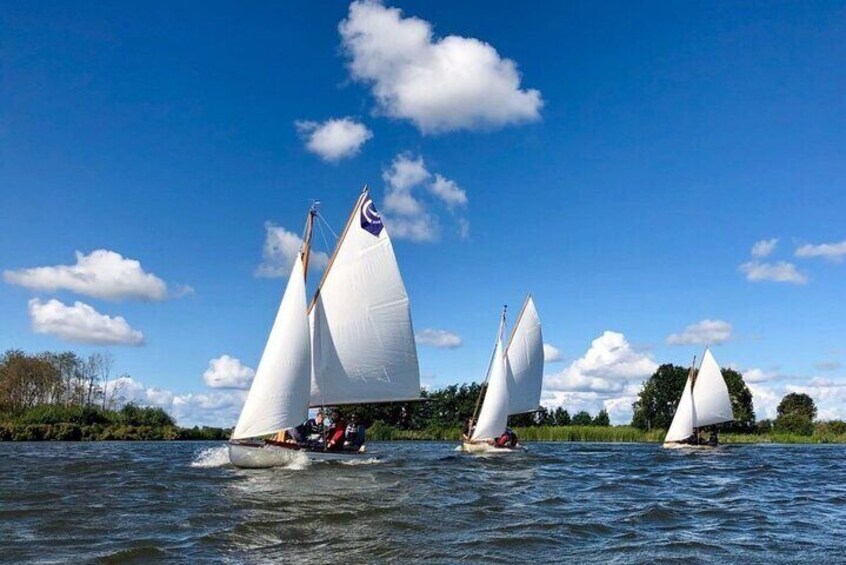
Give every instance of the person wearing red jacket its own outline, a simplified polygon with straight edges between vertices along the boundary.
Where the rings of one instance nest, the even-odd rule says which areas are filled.
[[[345,439],[346,423],[342,418],[339,412],[334,411],[331,418],[332,424],[327,433],[326,450],[338,451],[343,448]]]

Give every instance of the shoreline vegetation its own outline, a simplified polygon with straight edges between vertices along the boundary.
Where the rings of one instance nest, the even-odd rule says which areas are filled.
[[[162,407],[137,405],[125,398],[120,385],[130,379],[127,374],[111,377],[113,361],[110,355],[97,353],[82,357],[72,352],[28,354],[18,350],[7,350],[0,358],[0,441],[89,441],[228,440],[232,428],[204,427],[181,427]],[[572,415],[562,406],[509,417],[509,424],[523,441],[661,443],[672,419],[688,375],[688,368],[665,364],[646,380],[633,406],[633,417],[630,425],[612,426],[607,412],[601,409],[595,417],[583,410]],[[354,414],[367,428],[368,439],[376,441],[461,441],[461,426],[475,410],[483,388],[478,382],[421,391],[421,402],[363,405],[337,408],[345,419]],[[731,369],[722,369],[729,391],[735,421],[718,426],[722,444],[783,443],[846,443],[846,421],[818,421],[815,403],[807,394],[790,393],[780,402],[777,419],[756,421],[751,394],[740,373]]]

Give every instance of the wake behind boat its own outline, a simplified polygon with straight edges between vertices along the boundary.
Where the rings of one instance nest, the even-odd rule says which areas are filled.
[[[663,444],[664,448],[712,448],[718,445],[716,428],[712,429],[711,436],[707,441],[700,437],[700,431],[702,427],[733,421],[732,405],[727,386],[718,364],[707,347],[698,371],[694,371],[695,360],[689,371],[687,380],[675,414]]]
[[[306,301],[306,281],[313,228],[317,213],[313,205],[307,217],[303,247],[296,259],[247,398],[229,444],[230,461],[236,466],[254,468],[289,464],[292,456],[302,454],[313,460],[347,460],[373,456],[366,452],[364,441],[353,443],[336,417],[331,433],[322,432],[314,442],[298,436],[296,429],[306,421],[309,407],[317,407],[417,400],[420,394],[419,368],[407,293],[401,277],[391,241],[366,187],[357,200],[310,305]],[[261,439],[274,434],[276,440]]]
[[[501,344],[505,328],[506,312],[504,307],[491,361],[489,365],[484,392],[484,397],[478,419],[471,418],[461,447],[462,451],[474,453],[508,452],[522,448],[513,432],[507,428],[508,416],[537,411],[539,405],[542,385],[544,358],[541,324],[532,297],[528,295],[504,351]]]

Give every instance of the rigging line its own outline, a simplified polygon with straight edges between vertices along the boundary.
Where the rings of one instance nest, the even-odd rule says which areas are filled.
[[[337,241],[340,237],[332,230],[331,226],[327,220],[326,220],[318,211],[317,216],[326,226],[333,235]]]

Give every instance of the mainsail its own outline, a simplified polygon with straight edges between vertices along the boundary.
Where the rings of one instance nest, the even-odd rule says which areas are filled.
[[[698,374],[695,381],[693,399],[695,407],[695,426],[698,427],[733,421],[733,415],[731,402],[727,387],[719,366],[710,351],[706,349]]]
[[[509,395],[505,360],[502,347],[502,335],[504,327],[504,315],[503,315],[487,382],[487,388],[481,410],[471,438],[472,441],[483,439],[498,438],[505,430],[509,412]]]
[[[420,398],[419,369],[408,298],[390,239],[366,189],[358,199],[313,300],[309,314],[312,330],[313,368],[311,379],[310,405],[316,406],[411,400]]]
[[[540,403],[544,363],[543,340],[540,320],[531,295],[526,300],[520,315],[512,333],[506,352],[506,366],[508,381],[509,405],[508,414],[512,415],[536,411]]]
[[[688,378],[671,425],[664,442],[675,442],[682,441],[693,435],[695,428],[732,421],[733,417],[731,402],[727,387],[719,366],[707,347],[694,382],[692,371]]]
[[[289,280],[244,406],[234,431],[232,439],[240,439],[261,436],[297,425],[303,421],[307,415],[311,366],[311,348],[308,321],[306,315],[306,291],[305,287],[304,254],[300,253],[295,261]]]

